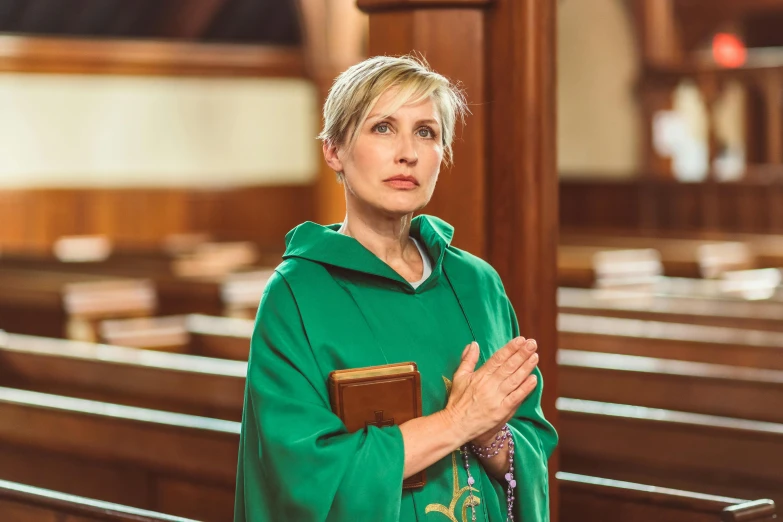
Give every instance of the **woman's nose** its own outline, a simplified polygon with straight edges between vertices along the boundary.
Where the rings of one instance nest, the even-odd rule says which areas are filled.
[[[418,161],[418,156],[413,138],[407,137],[400,137],[398,145],[397,163],[414,164]]]

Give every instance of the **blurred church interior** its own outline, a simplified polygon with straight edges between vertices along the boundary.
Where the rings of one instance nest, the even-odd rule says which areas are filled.
[[[370,55],[420,53],[436,70],[463,84],[472,113],[456,137],[454,167],[444,167],[434,199],[425,210],[456,226],[455,244],[489,261],[501,273],[524,335],[538,339],[546,387],[543,410],[561,434],[559,451],[549,464],[553,522],[772,521],[783,500],[783,10],[783,0],[0,0],[0,521],[232,521],[237,451],[250,333],[266,280],[280,261],[286,232],[302,222],[337,223],[345,217],[343,189],[323,160],[318,135],[323,101],[336,75]]]

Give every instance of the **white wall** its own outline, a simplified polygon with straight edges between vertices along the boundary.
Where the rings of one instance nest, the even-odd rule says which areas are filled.
[[[315,90],[308,81],[296,79],[211,79],[16,74],[0,74],[0,187],[35,187],[226,186],[289,183],[309,183],[317,173],[319,147],[315,141],[319,119]]]
[[[628,176],[636,172],[640,165],[640,113],[632,92],[639,64],[630,13],[622,0],[563,0],[558,3],[558,151],[559,170],[567,175],[600,174],[610,177]]]

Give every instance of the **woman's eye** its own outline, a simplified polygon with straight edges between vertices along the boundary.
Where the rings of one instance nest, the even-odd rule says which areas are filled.
[[[427,128],[420,128],[418,132],[419,136],[423,138],[434,138],[434,133],[431,129]]]
[[[388,130],[388,125],[386,124],[377,124],[375,128],[376,132],[382,133],[382,134],[387,132]]]

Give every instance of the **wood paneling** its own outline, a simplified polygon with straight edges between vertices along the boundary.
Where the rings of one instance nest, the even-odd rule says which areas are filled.
[[[55,240],[64,235],[105,234],[117,247],[129,249],[158,249],[169,234],[193,232],[206,232],[220,239],[250,239],[262,245],[282,250],[284,234],[301,222],[313,218],[312,187],[284,185],[251,187],[223,190],[159,189],[38,189],[0,190],[0,251],[49,252]]]
[[[305,77],[303,52],[298,47],[285,47],[164,42],[156,41],[65,39],[36,37],[2,36],[0,40],[0,72],[139,75],[172,76],[238,76],[261,77]]]
[[[671,180],[635,179],[618,181],[595,179],[562,179],[560,183],[560,220],[563,230],[639,230],[648,233],[695,233],[710,232],[783,233],[783,213],[780,203],[783,199],[783,180],[774,175],[764,180],[758,175],[758,179],[726,183],[709,182],[699,183],[681,183]]]

